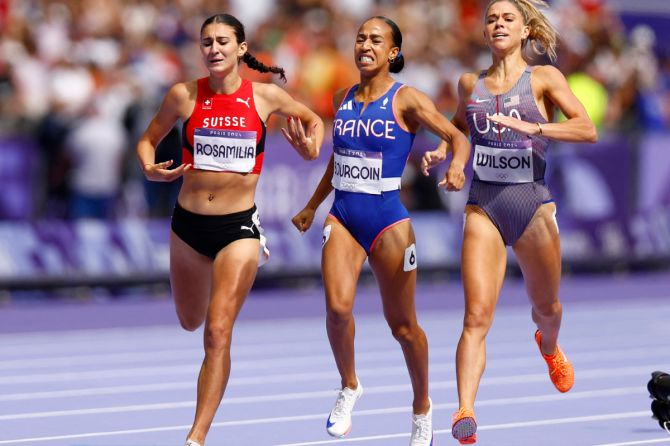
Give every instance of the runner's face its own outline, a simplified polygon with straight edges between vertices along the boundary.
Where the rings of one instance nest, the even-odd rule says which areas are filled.
[[[227,72],[236,68],[240,59],[246,51],[247,46],[246,42],[238,43],[233,28],[225,24],[219,23],[214,23],[205,27],[201,35],[200,48],[204,63],[208,70],[213,73],[220,72]]]
[[[371,19],[364,23],[360,28],[357,35],[355,45],[355,62],[360,72],[377,72],[385,68],[388,69],[390,59],[397,57],[399,49],[393,45],[393,40],[391,28],[382,20],[378,19]]]
[[[524,17],[522,12],[513,4],[507,1],[502,1],[492,4],[487,12],[485,19],[485,24],[484,37],[487,44],[494,53],[504,53],[510,50],[521,46],[521,42],[528,37],[529,27],[524,24]]]

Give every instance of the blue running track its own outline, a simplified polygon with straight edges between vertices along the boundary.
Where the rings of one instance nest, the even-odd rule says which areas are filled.
[[[127,300],[111,302],[12,304],[0,308],[0,445],[63,446],[182,446],[194,413],[196,379],[202,357],[202,329],[192,334],[179,329],[170,300]],[[670,439],[650,416],[646,384],[653,370],[670,371],[670,274],[567,279],[563,283],[564,322],[560,342],[576,369],[576,384],[568,394],[559,394],[552,386],[533,339],[534,328],[522,282],[510,278],[505,286],[487,346],[488,364],[477,399],[478,445],[600,446],[670,444]],[[357,340],[357,370],[366,392],[355,408],[352,433],[345,439],[330,439],[325,430],[326,417],[334,402],[339,379],[325,334],[322,289],[253,291],[239,319],[234,336],[232,377],[208,439],[207,446],[356,444],[386,446],[407,445],[411,423],[411,390],[402,355],[382,316],[376,287],[361,285],[356,306]],[[431,390],[436,445],[459,444],[450,435],[450,417],[456,406],[454,355],[462,318],[462,291],[458,282],[419,285],[417,293],[418,317],[429,338]]]

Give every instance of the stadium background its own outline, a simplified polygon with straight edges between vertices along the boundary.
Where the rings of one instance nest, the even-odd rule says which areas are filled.
[[[403,31],[406,66],[397,78],[429,94],[448,117],[456,110],[456,82],[462,72],[487,68],[491,59],[482,41],[482,0],[233,0],[229,1],[197,0],[0,0],[0,223],[0,301],[47,296],[77,297],[149,294],[167,296],[169,216],[180,184],[147,183],[136,163],[134,147],[168,87],[178,81],[207,75],[198,52],[198,33],[203,19],[212,14],[229,11],[245,24],[251,52],[266,63],[284,66],[289,81],[283,86],[331,124],[333,92],[357,81],[352,49],[356,28],[367,17],[380,14],[394,19]],[[623,273],[670,268],[670,3],[665,0],[552,0],[550,17],[561,33],[558,64],[598,127],[601,139],[594,145],[552,144],[549,156],[548,181],[557,200],[566,273],[594,272]],[[325,202],[311,231],[301,237],[292,227],[289,220],[305,204],[321,175],[332,148],[327,140],[317,161],[303,162],[284,141],[278,130],[282,121],[272,117],[257,201],[272,253],[271,261],[259,271],[259,285],[313,285],[319,273],[321,223],[329,206]],[[466,193],[445,194],[435,187],[443,169],[424,179],[417,170],[418,157],[437,143],[431,136],[419,135],[403,178],[403,198],[412,215],[416,232],[422,280],[455,277],[460,253],[462,211]],[[158,149],[157,160],[180,159],[179,127],[175,127]],[[255,80],[278,83],[278,79],[243,69],[243,75]]]

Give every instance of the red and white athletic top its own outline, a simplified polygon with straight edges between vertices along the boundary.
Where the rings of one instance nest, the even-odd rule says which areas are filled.
[[[192,163],[194,168],[204,170],[260,174],[263,162],[266,131],[266,127],[257,112],[254,101],[252,82],[244,79],[237,91],[229,95],[214,93],[209,86],[207,78],[197,79],[197,93],[195,107],[190,117],[184,122],[182,132],[182,164]]]

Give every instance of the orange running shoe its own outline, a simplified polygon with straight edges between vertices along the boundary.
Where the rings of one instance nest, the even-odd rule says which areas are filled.
[[[460,444],[472,444],[476,443],[476,434],[477,426],[473,410],[465,408],[461,408],[452,415],[452,434],[454,438],[458,440]]]
[[[564,393],[570,390],[574,383],[574,370],[572,365],[558,344],[556,347],[556,352],[552,355],[546,355],[541,352],[541,333],[538,329],[535,333],[535,339],[542,355],[548,366],[550,379],[558,391]]]

